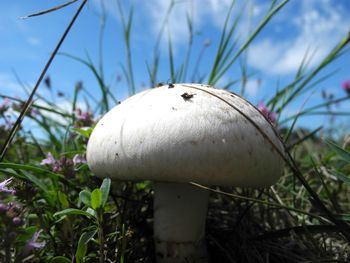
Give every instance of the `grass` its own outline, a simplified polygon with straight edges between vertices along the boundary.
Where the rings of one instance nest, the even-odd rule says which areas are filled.
[[[60,53],[88,68],[96,79],[100,89],[100,98],[95,97],[95,112],[80,112],[76,103],[90,93],[79,83],[75,88],[70,112],[66,112],[44,98],[45,106],[33,103],[33,98],[38,98],[37,90],[64,37],[57,46],[27,100],[15,98],[2,93],[0,97],[11,102],[0,107],[0,115],[4,123],[0,127],[1,147],[0,182],[12,176],[13,180],[6,188],[16,190],[15,194],[0,191],[0,262],[154,262],[154,245],[152,239],[153,195],[151,182],[112,182],[108,178],[102,181],[90,172],[84,160],[87,142],[96,121],[93,114],[102,114],[118,102],[104,78],[103,57],[97,64],[88,57],[80,58],[70,54]],[[334,98],[314,106],[307,105],[296,114],[284,119],[278,118],[275,124],[276,130],[284,143],[287,155],[282,154],[286,164],[283,176],[276,185],[266,189],[253,189],[213,187],[194,184],[211,192],[207,225],[207,239],[209,251],[213,262],[348,262],[350,250],[350,206],[348,199],[350,192],[350,144],[333,133],[321,137],[322,127],[310,132],[296,127],[297,119],[316,114],[348,115],[348,113],[330,111],[329,107],[339,102],[349,101],[350,95],[338,98]],[[172,44],[172,35],[168,33],[168,54],[161,53],[160,40],[164,36],[167,20],[177,2],[171,1],[155,43],[152,63],[146,66],[151,86],[155,87],[158,80],[159,66],[169,67],[168,79],[174,82],[204,82],[215,86],[247,51],[251,42],[288,1],[273,1],[267,13],[254,31],[243,41],[236,38],[236,30],[241,17],[232,18],[233,3],[228,13],[219,38],[216,55],[208,69],[208,74],[200,72],[199,65],[205,54],[205,45],[197,57],[193,56],[194,26],[191,14],[186,15],[189,35],[187,51],[183,59],[175,57]],[[350,38],[347,34],[315,68],[308,69],[307,54],[291,82],[278,90],[266,103],[267,109],[282,116],[288,105],[308,91],[317,92],[323,80],[331,78],[333,74],[321,74],[323,70],[347,50]],[[136,92],[133,66],[135,58],[131,47],[133,8],[126,12],[118,1],[118,9],[122,25],[126,56],[123,72],[130,96]],[[227,90],[240,83],[243,94],[245,82],[251,76],[244,61],[241,65],[242,76],[223,85]],[[47,139],[39,139],[21,123],[24,118],[29,118],[38,125]],[[7,113],[10,108],[21,113],[14,125],[9,124]],[[167,57],[166,65],[161,64],[162,56]],[[62,124],[57,117],[67,120]],[[232,105],[233,110],[239,110]]]

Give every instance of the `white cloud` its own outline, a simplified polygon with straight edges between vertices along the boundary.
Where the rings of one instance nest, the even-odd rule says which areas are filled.
[[[252,44],[249,49],[248,61],[250,65],[258,69],[271,74],[287,74],[296,72],[302,61],[306,53],[310,54],[315,52],[312,58],[309,66],[314,66],[321,61],[347,31],[350,21],[347,14],[337,5],[332,1],[319,1],[312,0],[308,1],[298,2],[300,5],[300,13],[290,13],[293,9],[289,9],[289,13],[284,13],[283,19],[279,18],[279,23],[284,23],[290,25],[297,33],[295,37],[291,37],[288,32],[284,32],[285,40],[275,39],[270,36]]]
[[[228,12],[233,0],[194,0],[192,1],[180,1],[175,4],[170,14],[166,19],[165,31],[163,35],[163,43],[167,43],[168,39],[168,32],[171,32],[172,39],[171,40],[174,45],[187,43],[189,34],[187,20],[187,14],[191,17],[196,30],[205,30],[204,27],[210,25],[222,29]],[[157,0],[145,2],[148,11],[150,18],[152,32],[156,35],[160,32],[171,1]],[[242,16],[238,28],[238,35],[245,37],[249,31],[247,30],[253,19],[261,15],[266,7],[266,4],[258,4],[253,1],[249,1],[245,3],[245,11]],[[232,19],[236,18],[238,14],[242,11],[242,2],[237,1],[233,8]]]
[[[167,13],[172,1],[170,0],[154,0],[150,1],[131,1],[131,6],[137,7],[137,11],[141,11],[143,17],[147,23],[147,30],[149,28],[155,38],[161,32],[165,20],[165,28],[161,41],[163,45],[168,46],[168,32],[171,32],[170,37],[175,49],[178,45],[187,44],[189,34],[187,20],[187,14],[191,17],[195,31],[205,31],[205,26],[213,26],[222,29],[224,23],[228,12],[233,0],[193,0],[173,1],[174,5],[169,16]],[[245,8],[238,29],[238,34],[243,37],[248,33],[247,29],[254,19],[262,15],[268,6],[266,3],[255,3],[255,0],[245,1],[235,1],[232,14],[232,20],[238,16],[242,11],[243,4]],[[105,0],[103,3],[107,12],[119,20],[119,16],[115,2],[111,0]],[[93,0],[94,7],[98,10],[101,10],[101,0]],[[124,3],[122,5],[129,5]]]
[[[344,7],[338,1],[320,0],[310,0],[306,1],[290,1],[272,20],[265,38],[251,44],[249,50],[249,65],[270,74],[286,74],[295,73],[306,53],[313,56],[309,66],[315,66],[347,32],[350,19]],[[220,31],[233,0],[194,0],[174,1],[174,6],[170,15],[166,17],[172,0],[155,0],[151,1],[131,1],[130,6],[136,6],[148,26],[144,29],[152,31],[153,39],[160,33],[165,18],[166,24],[161,44],[167,49],[168,41],[168,31],[170,33],[172,43],[175,53],[179,45],[187,44],[188,38],[187,13],[192,19],[196,30],[205,32],[208,26],[216,27]],[[235,36],[245,40],[250,30],[254,28],[268,10],[270,3],[253,0],[247,2],[236,1],[232,15],[232,19],[242,12],[242,7],[245,7]],[[113,0],[105,0],[105,7],[114,17],[118,17],[116,5]],[[97,8],[102,0],[94,0],[93,2]]]

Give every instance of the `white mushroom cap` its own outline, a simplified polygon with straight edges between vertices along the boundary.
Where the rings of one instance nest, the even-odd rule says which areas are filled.
[[[273,184],[282,173],[283,165],[283,160],[277,150],[283,153],[283,147],[271,124],[267,120],[256,108],[239,96],[225,90],[216,89],[208,86],[196,84],[174,84],[174,88],[168,85],[144,91],[129,98],[115,107],[100,120],[93,131],[87,147],[87,159],[90,169],[98,176],[124,180],[149,180],[165,182],[193,182],[210,185],[217,185],[249,187],[263,187]],[[231,105],[240,110],[244,115],[235,109]],[[248,119],[255,122],[254,126]]]

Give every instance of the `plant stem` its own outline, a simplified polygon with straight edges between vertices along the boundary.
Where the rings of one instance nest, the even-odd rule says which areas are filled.
[[[11,243],[10,241],[5,239],[5,261],[6,263],[10,263],[12,262],[11,257]],[[9,233],[6,231],[7,232],[6,235],[8,236]]]
[[[42,80],[46,74],[46,73],[58,51],[64,41],[75,21],[76,20],[87,1],[88,0],[84,0],[79,7],[60,39],[57,44],[45,66],[40,75],[30,95],[22,109],[21,113],[20,114],[12,128],[10,132],[10,135],[7,137],[5,142],[1,150],[0,157],[0,162],[2,162],[4,158],[8,148],[10,145],[22,122],[32,103],[33,99],[34,96]]]
[[[104,263],[104,240],[103,223],[102,225],[103,219],[103,213],[100,209],[96,211],[97,213],[98,227],[98,231],[99,249],[100,256],[99,259],[99,263]]]

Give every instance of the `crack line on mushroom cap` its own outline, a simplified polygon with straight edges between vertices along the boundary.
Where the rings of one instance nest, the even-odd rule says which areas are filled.
[[[184,84],[183,85],[183,86],[194,89],[202,91],[211,95],[219,99],[224,102],[237,111],[253,125],[261,134],[273,147],[279,154],[286,163],[288,161],[287,160],[284,155],[272,141],[268,135],[248,116],[241,110],[234,105],[223,98],[211,92],[197,87]],[[286,147],[281,139],[278,135],[271,123],[268,121],[274,133],[283,146],[284,150],[286,150]],[[239,97],[250,104],[252,106],[259,112],[257,108],[249,102],[243,98],[233,93],[235,95]],[[261,113],[260,114],[263,116]],[[264,117],[266,120],[265,116]]]

